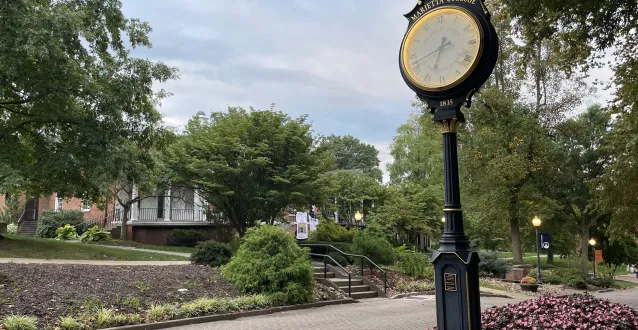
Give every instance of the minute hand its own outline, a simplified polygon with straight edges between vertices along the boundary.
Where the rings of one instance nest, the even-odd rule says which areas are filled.
[[[418,63],[428,57],[439,51],[448,46],[452,44],[451,43],[449,40],[448,42],[442,45],[438,48],[430,53],[419,59],[413,62],[413,65]]]

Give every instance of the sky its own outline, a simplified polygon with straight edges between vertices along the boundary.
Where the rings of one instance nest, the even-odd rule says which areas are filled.
[[[150,37],[154,48],[136,50],[133,55],[161,61],[180,69],[180,79],[156,86],[174,94],[163,102],[160,108],[168,125],[181,127],[198,112],[224,111],[229,105],[267,109],[275,102],[277,109],[296,117],[307,114],[317,134],[352,135],[378,148],[385,182],[388,178],[385,166],[391,159],[388,149],[396,130],[415,110],[411,106],[415,94],[404,84],[399,71],[398,60],[399,48],[408,23],[402,15],[414,8],[415,0],[141,0],[122,0],[125,16],[149,22],[153,29]],[[592,79],[609,79],[611,71],[603,69],[592,73]],[[603,91],[601,97],[608,99],[610,91]]]

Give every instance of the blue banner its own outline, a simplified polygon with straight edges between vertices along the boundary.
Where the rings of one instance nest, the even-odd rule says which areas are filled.
[[[550,250],[551,235],[548,233],[539,233],[539,246],[541,250]]]

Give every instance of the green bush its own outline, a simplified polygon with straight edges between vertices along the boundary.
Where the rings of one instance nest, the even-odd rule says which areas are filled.
[[[99,229],[98,226],[94,226],[90,228],[83,234],[82,234],[80,238],[81,242],[90,244],[106,240],[108,240],[110,236],[109,233],[107,233]]]
[[[353,253],[363,255],[369,258],[374,262],[378,264],[382,264],[386,265],[393,264],[396,259],[395,251],[392,246],[384,236],[375,231],[365,229],[364,231],[360,231],[354,238],[352,248]],[[371,269],[372,265],[370,265]]]
[[[490,274],[499,277],[504,277],[511,269],[511,265],[505,260],[500,258],[500,252],[492,251],[480,251],[479,254],[480,261],[479,264],[479,273]]]
[[[294,304],[311,302],[313,297],[313,291],[314,271],[310,263],[307,251],[298,246],[294,237],[281,228],[273,226],[266,225],[257,227],[248,230],[238,251],[228,264],[223,267],[223,273],[228,281],[244,293],[269,294],[276,302]]]
[[[316,241],[308,241],[301,243],[304,244],[316,244],[331,245],[345,253],[349,253],[353,250],[351,249],[352,243],[340,242],[317,241]],[[326,248],[320,247],[311,248],[311,250],[317,250],[316,251],[316,253],[325,254],[327,253],[325,252],[335,251],[331,249],[326,250]]]
[[[591,285],[602,288],[608,288],[614,285],[614,281],[613,277],[607,276],[598,276],[598,277],[594,279],[592,278],[588,278],[586,282]]]
[[[13,223],[9,223],[7,226],[7,233],[10,234],[17,234],[18,229],[18,225]]]
[[[327,220],[321,220],[320,224],[316,228],[315,230],[310,233],[309,240],[314,241],[339,242],[352,242],[355,235],[359,230],[352,228],[349,230],[343,226],[339,225],[335,221]]]
[[[340,253],[335,251],[328,253],[328,257],[329,256],[340,265],[344,267],[351,264],[350,260],[347,257]],[[329,263],[334,264],[330,259],[328,259]]]
[[[434,275],[434,270],[431,264],[427,255],[423,253],[411,251],[409,252],[403,252],[401,255],[401,260],[399,263],[399,267],[401,271],[408,275],[419,278],[433,279]]]
[[[195,247],[199,242],[207,240],[205,236],[201,231],[194,230],[174,229],[169,235],[167,239],[167,244],[172,246]]]
[[[232,256],[233,251],[229,245],[212,240],[208,240],[198,244],[195,252],[191,255],[190,259],[192,263],[206,265],[214,267],[219,267],[229,262]]]
[[[77,210],[61,210],[63,211],[45,210],[39,218],[36,232],[38,237],[43,238],[56,238],[57,236],[56,230],[68,224],[74,226],[78,235],[83,234],[86,230],[88,225],[84,220],[82,212]]]
[[[72,240],[76,238],[77,238],[77,232],[75,227],[69,224],[67,224],[62,227],[61,227],[56,230],[57,238],[57,239],[64,240]]]
[[[19,315],[9,315],[4,318],[3,323],[4,329],[9,330],[37,330],[37,318],[33,316]]]
[[[571,287],[577,289],[581,290],[589,288],[588,287],[586,281],[582,277],[580,278],[572,278],[568,280],[566,284]]]

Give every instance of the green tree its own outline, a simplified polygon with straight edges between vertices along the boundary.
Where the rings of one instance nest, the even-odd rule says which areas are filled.
[[[625,236],[611,241],[608,245],[603,248],[603,259],[610,269],[612,277],[614,276],[619,266],[626,264],[632,264],[638,261],[638,246],[634,239]]]
[[[227,112],[212,112],[210,123],[194,119],[188,123],[185,135],[179,137],[166,153],[165,164],[171,175],[172,182],[196,189],[207,202],[224,213],[241,237],[246,233],[246,229],[262,221],[272,223],[281,213],[284,208],[290,205],[308,205],[317,193],[319,175],[331,167],[324,149],[316,147],[311,128],[305,117],[294,119],[281,112],[271,111],[245,110],[241,108],[229,108]]]
[[[0,1],[0,50],[0,158],[0,187],[17,183],[34,195],[57,192],[64,196],[100,198],[100,182],[91,176],[104,161],[117,156],[120,140],[131,141],[141,145],[145,144],[161,117],[156,108],[159,101],[168,94],[163,90],[153,90],[153,83],[177,78],[177,70],[164,64],[129,56],[132,48],[152,46],[147,35],[152,31],[148,23],[123,17],[120,0],[64,0],[54,1],[26,0]]]
[[[367,144],[350,135],[338,136],[333,134],[325,137],[321,143],[326,148],[331,152],[334,162],[334,169],[339,170],[359,170],[363,173],[370,175],[381,183],[382,177],[382,172],[379,167],[380,161],[378,157],[378,151],[373,145]]]

